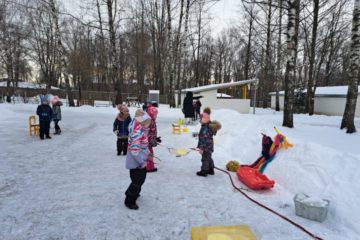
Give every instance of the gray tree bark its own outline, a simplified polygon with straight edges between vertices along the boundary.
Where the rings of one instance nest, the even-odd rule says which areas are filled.
[[[287,52],[285,80],[285,92],[284,105],[283,126],[286,127],[293,128],[294,124],[293,123],[293,116],[294,94],[295,69],[297,51],[297,37],[298,39],[296,28],[297,23],[299,20],[297,17],[299,16],[298,11],[299,13],[299,0],[288,0],[288,14],[287,37]]]
[[[277,72],[276,70],[277,75],[276,84],[275,83],[276,89],[276,104],[275,109],[276,111],[280,111],[279,91],[279,90],[282,79],[281,68],[281,46],[282,28],[282,15],[283,17],[282,8],[283,0],[279,0],[279,28],[278,37],[277,60]]]
[[[314,73],[315,57],[316,53],[315,50],[317,38],[318,19],[319,7],[319,0],[313,0],[314,7],[313,10],[313,16],[312,33],[312,37],[310,50],[309,65],[309,75],[307,89],[307,105],[306,103],[307,111],[311,117],[312,114],[313,116],[314,110]]]
[[[350,59],[350,69],[349,84],[348,88],[346,104],[345,109],[343,116],[341,125],[341,129],[346,128],[348,133],[352,133],[356,132],[356,128],[354,122],[356,106],[358,91],[359,65],[359,61],[360,55],[359,56],[360,46],[360,37],[359,33],[360,21],[360,0],[355,0],[352,24],[352,31]]]

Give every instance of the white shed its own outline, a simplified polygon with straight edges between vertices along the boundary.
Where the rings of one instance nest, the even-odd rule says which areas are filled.
[[[348,86],[334,86],[332,87],[317,87],[315,92],[314,105],[314,113],[317,114],[331,115],[342,116],[344,112],[345,108]],[[356,117],[360,117],[360,91],[358,95],[355,114]],[[284,91],[279,92],[279,97],[280,109],[283,110],[284,106]],[[276,93],[271,91],[271,108],[275,109],[276,99]]]
[[[230,97],[232,96],[226,95],[218,97],[218,89],[223,89],[238,86],[242,86],[246,87],[247,85],[252,83],[256,83],[257,81],[255,78],[250,80],[245,80],[219,84],[213,84],[204,86],[185,89],[181,90],[181,102],[182,104],[187,92],[193,92],[194,96],[198,96],[201,95],[202,97],[200,100],[203,107],[209,107],[213,109],[222,109],[222,108],[235,110],[241,113],[249,113],[250,107],[250,99],[234,99]],[[177,103],[178,94],[176,92],[175,97],[175,102]]]

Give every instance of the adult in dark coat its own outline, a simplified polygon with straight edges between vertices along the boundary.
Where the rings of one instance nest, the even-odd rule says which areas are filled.
[[[193,93],[191,92],[187,92],[183,102],[183,112],[185,116],[185,118],[188,118],[193,119],[195,115],[195,112],[193,104]]]

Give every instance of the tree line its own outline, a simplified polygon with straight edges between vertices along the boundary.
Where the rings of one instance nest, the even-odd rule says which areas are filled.
[[[70,103],[73,103],[72,90],[77,90],[80,98],[82,91],[104,91],[115,92],[114,103],[123,102],[124,93],[141,94],[150,89],[159,89],[162,94],[166,95],[166,102],[174,108],[176,90],[209,84],[257,78],[259,80],[256,106],[269,107],[269,92],[277,92],[276,110],[279,110],[279,91],[285,89],[284,126],[293,127],[292,113],[299,111],[314,114],[314,94],[318,86],[349,85],[348,99],[341,127],[351,132],[355,132],[354,119],[358,80],[358,53],[359,49],[358,28],[358,0],[241,0],[237,7],[238,16],[229,27],[216,34],[212,28],[210,10],[219,1],[215,0],[138,0],[130,1],[108,0],[84,0],[66,7],[60,0],[0,0],[0,73],[7,76],[7,85],[14,84],[24,79],[33,79],[46,84],[48,93],[53,85],[66,90]],[[301,90],[306,90],[306,95],[301,97]]]

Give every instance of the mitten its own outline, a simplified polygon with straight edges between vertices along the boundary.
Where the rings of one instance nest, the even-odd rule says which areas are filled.
[[[119,131],[117,130],[115,130],[114,133],[116,135],[118,135]]]
[[[157,137],[156,139],[158,143],[161,143],[162,142],[161,137]]]

